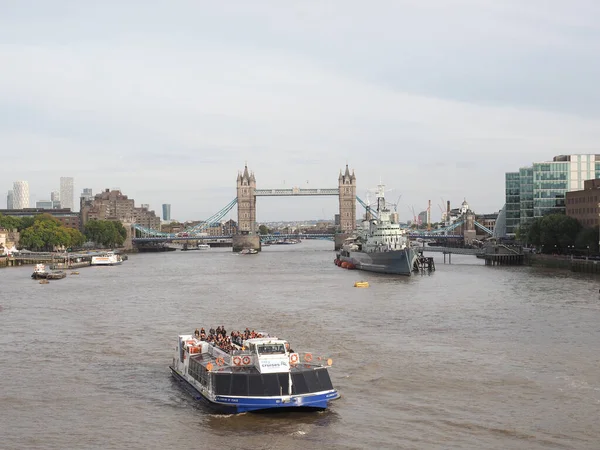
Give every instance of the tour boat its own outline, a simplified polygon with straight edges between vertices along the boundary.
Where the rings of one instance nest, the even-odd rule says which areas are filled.
[[[113,265],[122,264],[123,260],[120,254],[110,251],[98,256],[92,256],[91,263],[92,266],[97,265]]]
[[[297,353],[290,349],[287,341],[264,333],[259,334],[263,337],[243,339],[239,337],[238,344],[231,344],[231,351],[225,351],[213,343],[202,339],[197,335],[179,335],[176,349],[170,369],[175,379],[198,400],[203,400],[220,412],[235,413],[286,408],[292,409],[323,410],[328,407],[329,402],[340,397],[339,393],[333,388],[328,371],[332,363],[331,359],[309,353]]]

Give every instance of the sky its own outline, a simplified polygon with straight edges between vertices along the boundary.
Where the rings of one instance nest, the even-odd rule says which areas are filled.
[[[397,204],[402,221],[432,204],[432,220],[437,220],[446,200],[455,208],[465,199],[476,213],[493,213],[504,205],[504,173],[560,154],[600,153],[600,8],[598,0],[428,0],[230,1],[176,0],[170,1],[0,0],[0,194],[0,209],[14,180],[29,181],[32,206],[58,188],[61,175],[74,177],[76,199],[85,187],[97,192],[114,187],[160,214],[162,203],[170,203],[172,219],[201,220],[219,211],[236,196],[236,177],[246,164],[255,174],[258,188],[337,187],[339,171],[347,165],[356,173],[358,197],[373,200],[377,183],[385,183],[387,200]],[[263,198],[257,199],[257,221],[332,219],[338,208],[337,197]],[[227,217],[236,218],[235,208]]]

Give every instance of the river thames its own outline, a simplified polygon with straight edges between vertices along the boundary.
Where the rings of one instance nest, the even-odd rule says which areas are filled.
[[[318,448],[361,449],[600,449],[600,277],[525,267],[486,267],[476,257],[454,255],[449,266],[436,254],[437,271],[410,277],[384,276],[335,267],[332,242],[320,241],[266,248],[258,255],[233,255],[230,249],[131,255],[122,266],[81,268],[78,274],[44,285],[31,279],[32,266],[0,269],[0,446],[4,449],[119,449],[208,448],[295,449]],[[319,352],[332,357],[331,380],[342,396],[325,412],[301,413],[219,415],[197,403],[173,381],[168,370],[178,334],[221,324],[228,330],[251,328],[287,338],[295,350]],[[356,280],[370,281],[367,290],[352,287]]]

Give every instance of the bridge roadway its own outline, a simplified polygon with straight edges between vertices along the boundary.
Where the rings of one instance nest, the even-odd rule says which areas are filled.
[[[484,249],[457,248],[446,247],[430,246],[414,246],[413,249],[419,251],[423,251],[424,253],[429,252],[434,252],[443,253],[450,254],[448,253],[454,254],[475,255],[482,255],[485,253]]]
[[[219,242],[228,242],[232,239],[232,235],[214,236],[208,236],[204,235],[200,236],[176,236],[169,235],[165,236],[143,236],[132,238],[133,243],[156,242],[188,241]],[[323,238],[333,239],[336,235],[330,233],[316,234],[310,233],[308,234],[293,234],[261,235],[261,240],[288,239],[325,239]],[[409,234],[410,239],[421,238],[425,238],[429,237],[439,239],[457,239],[463,237],[460,235],[429,235]]]

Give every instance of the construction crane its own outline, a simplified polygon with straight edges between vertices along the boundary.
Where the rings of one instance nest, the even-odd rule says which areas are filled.
[[[418,227],[417,217],[414,208],[414,206],[409,206],[409,208],[411,211],[413,215],[413,224],[414,224]]]

